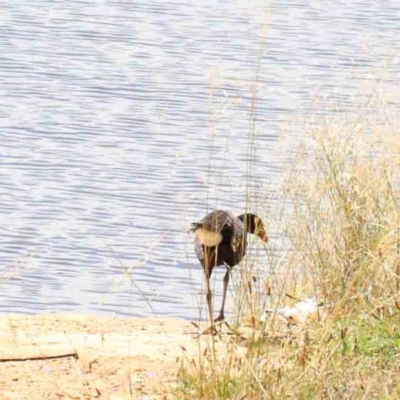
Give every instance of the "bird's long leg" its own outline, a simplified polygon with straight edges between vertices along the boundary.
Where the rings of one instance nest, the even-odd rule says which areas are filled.
[[[208,308],[209,312],[210,326],[201,333],[199,333],[198,337],[202,335],[209,334],[214,334],[215,330],[213,318],[213,317],[212,294],[210,281],[211,275],[211,270],[208,266],[207,261],[204,265],[204,269],[206,286],[206,296]]]
[[[212,266],[209,264],[211,264],[212,256],[210,253],[210,249],[204,246],[203,247],[203,252],[204,256],[203,263],[205,277],[206,289],[206,298],[208,307],[209,315],[211,326],[213,325],[213,316],[212,297],[211,284],[210,280],[212,271]]]
[[[224,310],[226,298],[227,290],[229,281],[230,273],[230,267],[225,263],[224,263],[227,269],[223,281],[223,295],[221,307],[219,316],[215,319],[215,322],[223,321],[224,319]]]
[[[208,274],[205,270],[206,284],[206,290],[207,290],[206,294],[209,312],[210,321],[211,325],[208,328],[198,335],[199,336],[207,334],[211,334],[214,335],[218,333],[216,329],[216,325],[213,323],[223,321],[223,306],[221,310],[222,314],[222,318],[221,320],[221,315],[214,321],[213,317],[212,294],[210,284],[210,274]],[[225,277],[224,279],[224,286],[225,284]],[[225,301],[223,299],[223,305]],[[229,277],[228,275],[228,279],[229,281]]]
[[[205,269],[206,289],[206,297],[208,306],[210,322],[212,326],[213,323],[213,316],[212,297],[212,293],[210,283],[210,273],[209,268],[206,267]]]

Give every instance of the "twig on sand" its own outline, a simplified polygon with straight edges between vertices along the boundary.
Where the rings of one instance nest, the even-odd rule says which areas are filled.
[[[76,360],[80,359],[77,352],[72,352],[74,353],[69,353],[56,355],[42,356],[23,357],[13,358],[0,358],[0,362],[12,362],[31,361],[37,361],[53,359],[67,358],[72,357]]]

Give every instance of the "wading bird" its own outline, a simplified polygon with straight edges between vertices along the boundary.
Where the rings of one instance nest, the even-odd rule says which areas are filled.
[[[203,266],[206,280],[206,296],[211,324],[213,320],[212,295],[210,284],[210,278],[214,267],[224,265],[227,269],[223,281],[223,294],[222,303],[219,316],[213,321],[216,322],[224,320],[224,309],[228,284],[229,280],[230,269],[239,263],[245,255],[247,243],[247,233],[256,235],[265,242],[269,241],[262,221],[256,214],[246,213],[236,217],[228,211],[217,210],[208,214],[199,222],[192,224],[191,230],[195,235],[195,253],[200,262]]]

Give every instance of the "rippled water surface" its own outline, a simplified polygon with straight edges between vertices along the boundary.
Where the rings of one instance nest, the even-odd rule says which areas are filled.
[[[191,238],[187,233],[190,221],[200,219],[206,211],[218,206],[240,213],[244,207],[247,148],[254,79],[258,80],[257,147],[252,173],[258,193],[271,193],[290,155],[283,153],[279,143],[288,121],[300,121],[311,114],[329,113],[328,103],[336,100],[346,106],[357,88],[390,57],[398,43],[400,28],[400,3],[396,0],[384,2],[338,1],[303,2],[298,0],[268,1],[171,2],[161,1],[18,1],[0,3],[0,128],[0,262],[0,312],[34,312],[72,310],[125,315],[162,315],[189,318],[198,315],[197,298],[202,288],[202,272],[192,250]],[[302,134],[297,124],[290,123],[292,137]]]

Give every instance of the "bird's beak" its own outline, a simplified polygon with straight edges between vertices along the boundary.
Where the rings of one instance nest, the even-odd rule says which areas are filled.
[[[268,243],[268,238],[267,234],[263,231],[262,231],[260,232],[259,232],[257,236],[263,241],[263,242]]]

